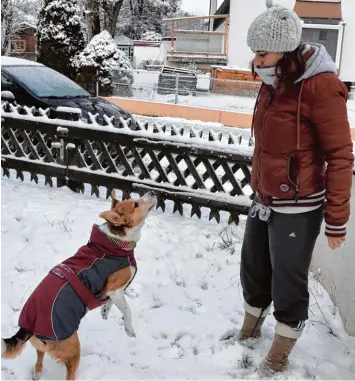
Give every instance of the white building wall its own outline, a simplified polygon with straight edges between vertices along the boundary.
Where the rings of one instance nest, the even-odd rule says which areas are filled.
[[[157,60],[163,59],[165,58],[161,56],[161,51],[160,46],[134,46],[134,59],[135,67],[138,68],[140,63],[144,60],[152,59]]]
[[[326,288],[334,303],[338,307],[343,320],[346,331],[351,335],[355,335],[355,242],[355,175],[354,177],[352,190],[351,207],[351,213],[350,220],[347,226],[346,244],[340,248],[334,251],[329,248],[324,232],[324,225],[321,234],[317,242],[312,261],[311,269],[320,281]]]
[[[355,0],[342,0],[342,11],[343,19],[346,24],[344,29],[343,50],[341,59],[340,74],[340,78],[344,81],[350,81],[355,82],[355,52],[354,48],[355,38]]]

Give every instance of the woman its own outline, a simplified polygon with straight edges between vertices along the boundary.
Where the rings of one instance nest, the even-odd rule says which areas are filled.
[[[245,317],[239,336],[240,341],[260,336],[261,327],[273,300],[276,323],[274,340],[262,368],[273,371],[282,371],[286,369],[289,354],[301,334],[308,315],[309,298],[308,287],[308,274],[313,250],[324,216],[326,224],[325,232],[331,249],[339,247],[345,239],[346,227],[350,212],[350,197],[354,157],[346,106],[347,90],[336,74],[336,67],[323,45],[315,44],[301,45],[302,25],[296,13],[286,8],[274,5],[268,0],[267,9],[254,20],[248,31],[248,45],[254,51],[253,71],[261,78],[263,83],[255,106],[252,130],[255,135],[255,148],[253,160],[252,187],[256,195],[248,217],[242,251],[241,268],[241,279],[245,304]]]

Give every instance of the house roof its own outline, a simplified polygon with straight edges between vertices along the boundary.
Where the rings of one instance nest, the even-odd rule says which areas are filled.
[[[331,19],[336,19],[341,20],[342,18],[341,2],[311,1],[305,1],[297,0],[294,9],[300,18],[308,18]]]
[[[224,14],[230,14],[230,0],[224,0],[223,2],[217,10],[215,14],[215,15]],[[215,30],[221,25],[222,25],[225,20],[222,18],[218,18],[214,20],[213,25],[213,29]]]
[[[133,43],[134,46],[145,46],[156,47],[160,47],[160,41],[154,41],[138,40],[134,40]]]
[[[117,45],[121,45],[132,46],[133,44],[133,40],[130,38],[122,34],[118,35],[116,35],[114,36],[114,40]]]

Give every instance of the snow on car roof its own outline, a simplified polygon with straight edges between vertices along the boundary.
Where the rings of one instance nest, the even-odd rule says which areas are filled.
[[[1,56],[1,66],[45,66],[41,64],[40,63],[24,59],[12,57],[5,56]]]

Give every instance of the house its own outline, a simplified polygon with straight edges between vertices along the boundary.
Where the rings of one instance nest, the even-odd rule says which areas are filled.
[[[344,81],[355,82],[355,57],[352,45],[355,32],[355,0],[279,0],[278,3],[294,9],[303,22],[303,27],[302,40],[305,42],[317,42],[323,44],[327,49],[336,64],[340,78]],[[246,43],[247,32],[250,24],[255,17],[265,9],[265,0],[253,0],[253,7],[250,7],[250,0],[226,0],[230,5],[230,19],[228,43],[228,60],[227,65],[243,69],[248,69],[253,56]]]
[[[132,63],[133,63],[134,59],[134,47],[133,40],[130,38],[122,34],[118,34],[120,35],[115,35],[114,40],[117,45],[117,47],[125,53]]]
[[[199,70],[209,72],[212,65],[226,65],[228,58],[228,37],[229,13],[224,14],[222,6],[217,9],[217,0],[210,0],[210,14],[206,16],[174,18],[163,20],[170,25],[170,36],[164,39],[169,44],[168,49],[165,49],[166,55],[165,60],[168,65],[178,67],[187,67],[192,64]]]
[[[11,46],[9,54],[11,56],[22,58],[35,61],[37,60],[37,43],[36,30],[37,32],[36,26],[31,23],[24,22],[21,26],[22,27],[15,38],[11,40]]]
[[[118,34],[120,35],[115,35],[114,40],[117,45],[119,49],[126,53],[129,58],[131,62],[133,67],[138,69],[147,64],[151,62],[156,63],[161,61],[161,41],[134,40],[122,34]]]
[[[253,57],[252,53],[247,45],[247,32],[250,24],[257,15],[266,9],[264,0],[252,0],[252,7],[251,0],[224,0],[217,10],[216,5],[216,0],[211,0],[210,16],[169,19],[165,21],[171,24],[170,44],[166,60],[172,66],[186,66],[192,63],[196,64],[198,69],[208,71],[215,66],[220,67],[226,66],[237,68],[243,72],[250,71],[250,64]],[[352,42],[355,35],[355,0],[274,0],[278,3],[294,9],[303,22],[303,33],[302,38],[305,43],[310,41],[322,43],[327,49],[337,66],[340,78],[344,81],[355,82],[355,56],[353,52]],[[209,23],[200,23],[200,27],[196,28],[196,22],[209,19]],[[184,28],[179,27],[184,23]],[[186,28],[186,24],[191,26]]]
[[[160,63],[161,59],[161,43],[162,42],[158,41],[134,40],[133,45],[134,43],[134,67],[140,69],[138,68],[146,67],[147,64],[151,63],[156,64]]]

